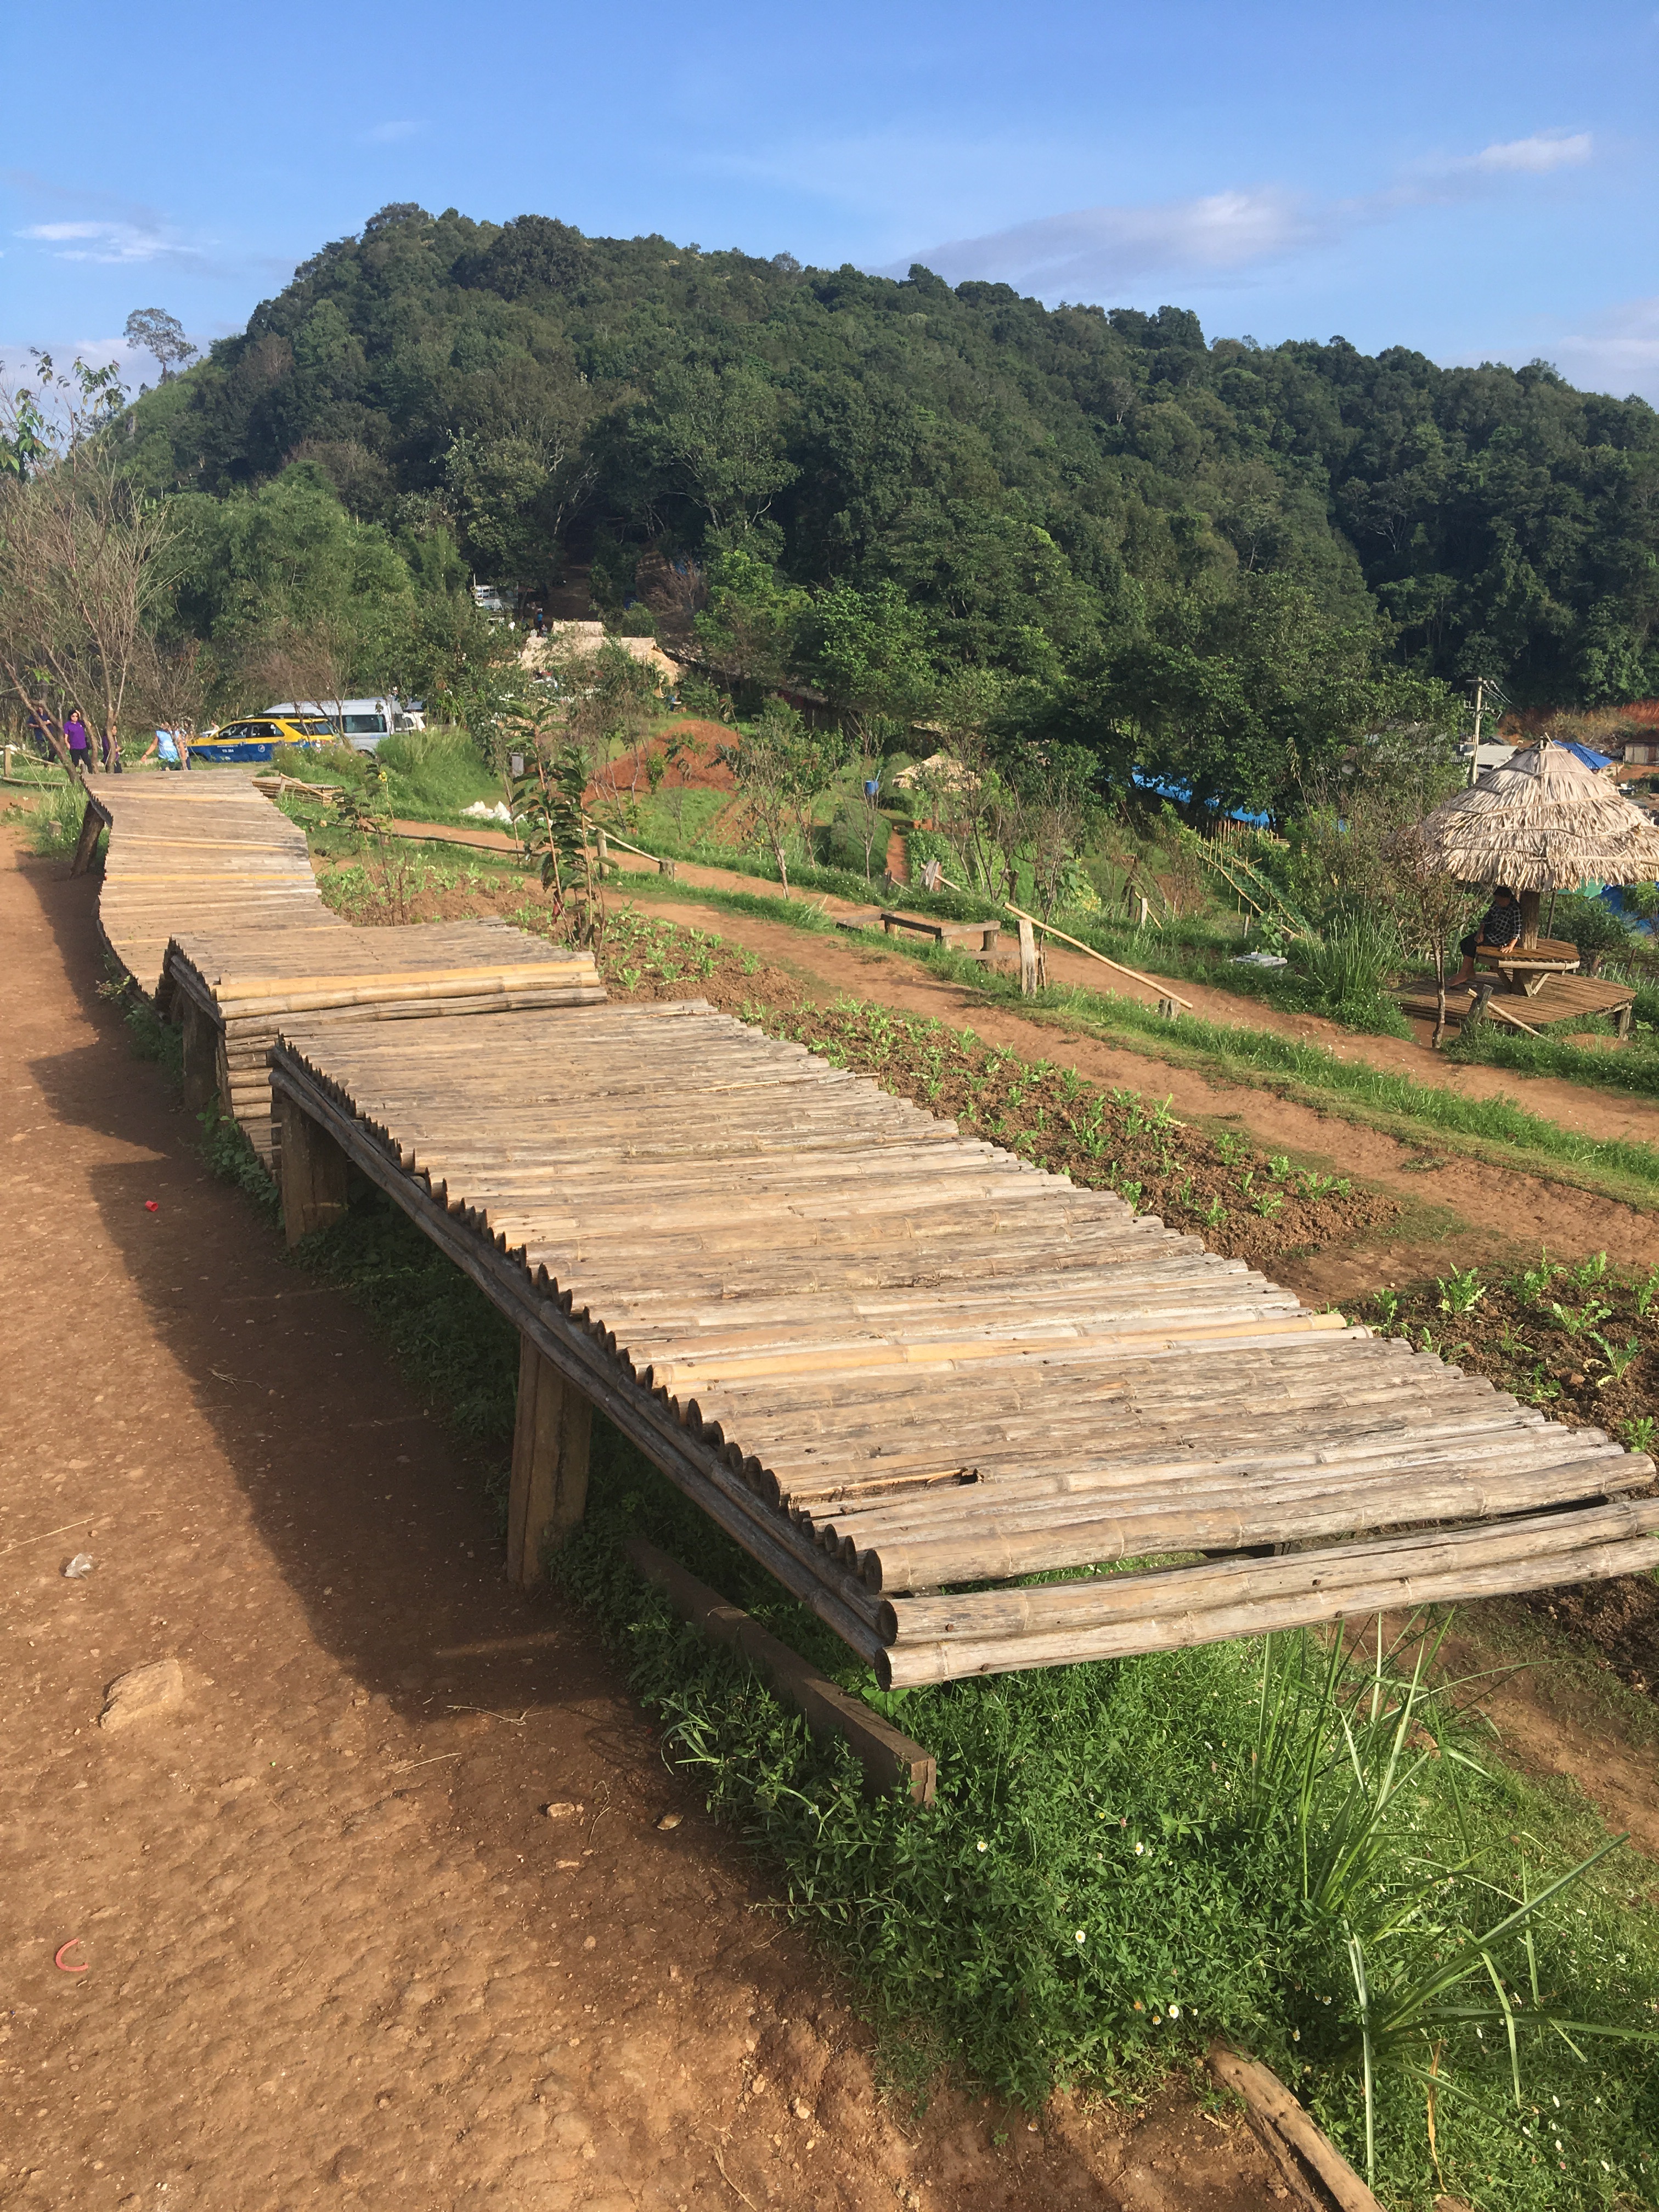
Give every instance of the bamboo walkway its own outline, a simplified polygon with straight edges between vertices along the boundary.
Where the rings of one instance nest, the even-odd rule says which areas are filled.
[[[473,1278],[522,1335],[508,1565],[526,1582],[585,1499],[587,1423],[595,1405],[893,1686],[1188,1645],[1376,1610],[1628,1573],[1659,1564],[1654,1464],[1589,1429],[1567,1430],[1434,1357],[1303,1307],[1291,1293],[1103,1193],[1080,1189],[700,1002],[605,1006],[592,967],[489,923],[356,931],[322,907],[301,833],[241,777],[104,779],[94,790],[79,866],[101,821],[112,826],[100,922],[111,952],[186,1029],[197,1024],[196,1067],[278,1159],[290,1237],[343,1211],[350,1167],[374,1180]]]
[[[453,1027],[289,1026],[271,1061],[280,1104],[388,1192],[471,1276],[552,1366],[869,1661],[888,1686],[1171,1647],[1374,1610],[1625,1573],[1659,1564],[1659,1498],[1639,1498],[1655,1468],[1593,1430],[1567,1430],[1433,1357],[1302,1307],[1292,1294],[1103,1193],[1079,1189],[699,1002],[501,1017],[485,1054]]]
[[[323,904],[302,834],[245,775],[216,770],[190,776],[106,778],[88,787],[89,815],[112,830],[99,912],[106,949],[184,1030],[185,1100],[198,1111],[215,1096],[234,1115],[269,1169],[278,1168],[267,1056],[289,1018],[405,1019],[600,1003],[605,995],[591,955],[555,946],[501,921],[481,918],[394,928],[353,927]]]

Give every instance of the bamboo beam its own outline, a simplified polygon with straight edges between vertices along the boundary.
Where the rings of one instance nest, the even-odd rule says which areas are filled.
[[[633,1538],[623,1547],[629,1562],[645,1579],[663,1591],[678,1613],[714,1641],[734,1645],[770,1682],[774,1691],[803,1714],[813,1735],[844,1737],[865,1771],[866,1796],[885,1796],[897,1784],[915,1804],[927,1806],[936,1802],[937,1767],[933,1755],[874,1713],[871,1708],[808,1667],[799,1656],[643,1538]]]
[[[1006,909],[1023,923],[1037,929],[1112,969],[1133,980],[1189,1012],[1193,1012],[1193,1004],[1174,991],[1166,979],[1155,979],[1112,960],[1086,944],[1029,915],[1011,902],[1006,902]]]

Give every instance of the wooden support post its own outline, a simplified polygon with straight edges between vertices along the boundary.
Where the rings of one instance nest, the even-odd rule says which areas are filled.
[[[659,874],[677,880],[677,862],[672,859],[659,859],[658,862]]]
[[[200,1115],[219,1097],[219,1034],[216,1024],[187,994],[179,991],[183,1054],[183,1099],[187,1110]]]
[[[528,1335],[522,1336],[508,1514],[507,1570],[509,1580],[528,1589],[544,1577],[544,1553],[550,1542],[555,1547],[582,1517],[587,1486],[592,1413],[592,1401],[549,1361]]]
[[[348,1193],[348,1161],[344,1152],[332,1137],[288,1095],[278,1093],[276,1102],[280,1139],[281,1188],[286,1243],[291,1247],[313,1231],[330,1224],[346,1212]]]
[[[1539,921],[1541,897],[1540,891],[1522,890],[1518,896],[1522,927],[1521,944],[1522,950],[1535,950],[1539,941]]]
[[[1019,952],[1020,988],[1022,995],[1035,996],[1039,988],[1037,952],[1034,927],[1029,921],[1023,918],[1018,921]]]
[[[88,799],[77,844],[71,865],[71,877],[79,877],[89,870],[95,854],[99,836],[104,826],[102,818]]]

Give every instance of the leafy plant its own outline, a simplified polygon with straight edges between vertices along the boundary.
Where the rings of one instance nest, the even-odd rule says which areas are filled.
[[[1463,1315],[1474,1311],[1486,1294],[1485,1285],[1480,1282],[1478,1268],[1473,1266],[1464,1270],[1453,1269],[1448,1278],[1437,1279],[1441,1311],[1453,1315]]]
[[[1553,1300],[1549,1310],[1559,1325],[1571,1336],[1576,1339],[1583,1334],[1595,1330],[1601,1322],[1610,1316],[1613,1308],[1592,1298],[1581,1309],[1573,1310]]]
[[[1639,1339],[1631,1338],[1621,1350],[1613,1346],[1604,1335],[1592,1331],[1592,1340],[1599,1346],[1609,1372],[1595,1384],[1598,1390],[1621,1382],[1631,1367],[1642,1354]]]

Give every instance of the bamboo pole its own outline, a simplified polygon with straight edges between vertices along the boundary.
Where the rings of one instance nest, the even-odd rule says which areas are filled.
[[[1027,914],[1010,902],[1004,902],[1006,910],[1021,921],[1147,988],[1189,1012],[1194,1011],[1193,1003],[1186,1000],[1170,988],[1167,981],[1152,978],[1113,960],[1081,941]]]

